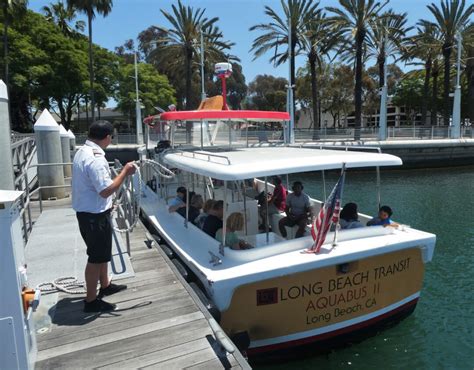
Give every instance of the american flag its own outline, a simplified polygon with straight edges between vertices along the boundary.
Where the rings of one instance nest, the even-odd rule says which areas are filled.
[[[324,242],[328,231],[329,231],[331,224],[337,224],[339,220],[339,216],[341,208],[341,201],[345,177],[345,168],[343,167],[341,175],[339,179],[325,203],[322,206],[318,215],[313,222],[311,232],[314,242],[312,247],[306,251],[310,253],[319,253],[320,249]]]

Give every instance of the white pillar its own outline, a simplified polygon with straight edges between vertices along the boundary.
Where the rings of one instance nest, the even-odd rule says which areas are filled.
[[[380,113],[379,126],[379,132],[378,139],[381,141],[385,141],[387,138],[387,98],[388,92],[386,71],[386,67],[384,67],[385,71],[385,77],[384,84],[380,91],[381,95]]]
[[[0,190],[0,233],[1,237],[0,262],[1,297],[0,302],[0,356],[2,369],[33,369],[37,352],[35,330],[31,312],[25,312],[20,294],[27,284],[27,266],[24,252],[25,248],[22,236],[22,229],[20,213],[18,202],[23,192],[13,191]],[[39,293],[37,293],[34,302],[29,310],[34,310],[39,302]]]
[[[61,144],[59,132],[59,126],[48,111],[44,110],[34,126],[37,148],[38,164],[59,163],[63,161],[61,149]],[[63,166],[57,165],[53,166],[38,166],[38,176],[41,186],[64,186],[64,175]],[[65,187],[60,188],[44,189],[41,192],[42,199],[57,198],[65,198]]]
[[[461,97],[460,74],[460,70],[462,47],[462,35],[458,32],[456,36],[458,41],[457,50],[457,68],[456,85],[454,93],[453,111],[451,133],[451,139],[459,139],[461,136]]]
[[[71,163],[71,159],[70,140],[68,132],[66,130],[62,124],[59,125],[60,131],[59,130],[61,146],[62,162],[65,163]],[[71,165],[65,165],[63,166],[64,176],[67,177],[71,177],[72,175],[72,170]]]
[[[11,135],[10,124],[9,107],[8,109],[9,102],[7,88],[4,82],[0,79],[0,175],[0,190],[14,190],[14,179],[11,144]]]
[[[138,78],[138,74],[137,55],[135,51],[134,54],[135,76],[136,98],[136,124],[137,144],[142,146],[143,142],[143,134],[142,125],[141,110],[141,106],[139,98]]]

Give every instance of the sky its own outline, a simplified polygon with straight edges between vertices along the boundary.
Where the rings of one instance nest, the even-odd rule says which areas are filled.
[[[259,74],[270,74],[281,77],[288,77],[288,65],[283,65],[275,68],[268,60],[272,56],[270,52],[254,61],[250,51],[253,40],[261,33],[254,31],[250,33],[249,28],[255,24],[268,22],[268,18],[264,13],[264,6],[270,6],[276,10],[281,8],[280,0],[183,0],[183,4],[198,8],[205,8],[207,17],[219,17],[218,26],[222,31],[225,39],[236,43],[230,53],[240,58],[247,83],[251,81]],[[161,8],[171,13],[171,5],[178,1],[162,0],[114,0],[112,12],[105,18],[97,16],[93,24],[93,41],[101,46],[112,50],[129,39],[135,39],[139,33],[152,25],[171,26],[160,12]],[[441,0],[391,0],[386,8],[391,8],[398,12],[407,12],[410,25],[414,25],[421,18],[432,20],[431,14],[425,6],[433,1],[437,3]],[[29,8],[39,12],[44,5],[48,5],[54,0],[29,0]],[[337,6],[339,1],[333,0],[320,0],[320,6]],[[304,56],[299,56],[296,62],[298,68],[306,63]]]

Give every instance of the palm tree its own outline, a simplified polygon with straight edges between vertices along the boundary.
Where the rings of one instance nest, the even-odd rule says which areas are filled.
[[[263,23],[252,26],[249,30],[265,32],[256,38],[253,43],[251,49],[254,53],[254,59],[263,55],[268,51],[274,50],[274,54],[269,61],[275,65],[280,65],[288,60],[288,54],[290,54],[290,85],[292,89],[295,84],[295,56],[304,52],[304,40],[306,36],[307,51],[311,54],[308,38],[310,34],[308,30],[310,19],[317,18],[320,11],[318,9],[319,3],[312,0],[281,0],[281,5],[284,15],[283,19],[270,6],[265,6],[265,13],[270,19],[270,23]],[[279,52],[278,48],[285,45],[287,49]],[[291,30],[288,29],[289,24],[288,19],[291,19]],[[291,45],[289,45],[289,34],[291,31]],[[313,102],[313,110],[316,100],[316,98]]]
[[[92,21],[97,13],[102,15],[105,17],[111,12],[113,5],[113,0],[67,0],[68,7],[71,9],[75,9],[86,14],[88,19],[89,52],[89,66],[90,88],[91,111],[92,121],[96,120],[95,119],[95,115],[94,82],[93,59],[92,40]]]
[[[375,0],[338,0],[342,9],[331,7],[326,8],[336,15],[332,19],[333,24],[340,28],[345,35],[348,42],[347,44],[352,50],[355,49],[355,89],[354,93],[355,101],[355,125],[354,140],[360,140],[360,129],[362,121],[362,81],[363,57],[364,47],[367,42],[367,35],[371,24],[373,24],[382,9],[389,2],[387,0],[382,3]]]
[[[434,63],[441,53],[441,45],[440,36],[437,28],[427,21],[422,20],[417,23],[417,33],[409,39],[403,58],[405,60],[415,59],[420,61],[424,65],[425,73],[422,104],[422,116],[421,120],[422,124],[426,124],[429,96],[429,86],[432,75]],[[430,104],[431,118],[431,124],[435,123],[435,119],[437,115],[437,104]],[[421,64],[416,62],[411,62],[411,64]]]
[[[198,58],[200,51],[200,34],[202,30],[204,36],[205,46],[205,54],[208,61],[225,58],[227,59],[225,51],[231,48],[234,44],[230,42],[222,40],[222,33],[215,24],[219,18],[215,17],[210,19],[204,16],[205,10],[200,8],[195,9],[189,6],[184,6],[179,0],[177,6],[172,4],[172,14],[161,9],[161,12],[171,25],[171,28],[156,27],[157,31],[156,47],[150,55],[157,58],[158,64],[164,63],[168,72],[173,70],[185,73],[185,105],[186,109],[190,109],[195,108],[194,105],[192,86],[193,73],[197,64],[193,62]]]
[[[398,56],[402,53],[408,41],[406,35],[413,27],[407,27],[407,13],[400,14],[394,13],[391,9],[375,19],[372,24],[368,34],[367,57],[377,59],[379,78],[379,87],[383,87],[385,80],[385,72],[384,68],[388,57],[392,57],[397,62]]]
[[[53,3],[48,6],[44,6],[42,10],[45,14],[46,19],[58,25],[62,32],[67,36],[73,36],[75,33],[75,31],[84,31],[85,27],[85,21],[76,21],[74,29],[68,24],[76,19],[76,10],[72,7],[65,7],[63,3],[59,0],[55,3]]]
[[[9,85],[9,71],[8,48],[8,28],[11,21],[13,17],[24,14],[26,11],[28,3],[28,0],[1,0],[1,4],[3,12],[4,24],[4,32],[3,36],[4,50],[4,81],[8,88]]]
[[[444,124],[449,126],[450,116],[450,100],[449,96],[450,86],[450,69],[451,57],[457,32],[462,33],[469,23],[471,15],[474,14],[474,4],[467,6],[465,0],[441,0],[440,7],[433,3],[427,6],[430,11],[434,16],[436,21],[433,25],[439,29],[443,43],[442,48],[442,52],[444,60],[444,92],[443,96],[444,104]]]
[[[328,56],[331,51],[341,42],[341,34],[339,30],[333,28],[327,20],[326,14],[318,9],[309,19],[304,22],[301,40],[303,50],[306,52],[310,69],[311,87],[312,105],[314,125],[313,139],[318,140],[318,130],[320,127],[320,114],[318,114],[318,104],[317,68],[321,71],[324,56]]]

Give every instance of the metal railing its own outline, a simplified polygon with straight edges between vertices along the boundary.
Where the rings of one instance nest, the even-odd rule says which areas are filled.
[[[32,156],[31,156],[21,172],[16,176],[15,183],[17,189],[23,192],[22,196],[20,198],[20,216],[22,219],[22,230],[25,247],[33,228],[33,222],[31,209],[32,197],[37,195],[39,204],[40,215],[43,211],[43,200],[42,191],[48,189],[72,188],[70,183],[62,185],[41,185],[40,178],[37,179],[37,186],[28,181],[28,170],[35,168],[57,166],[71,166],[73,163],[55,163],[31,164]],[[130,226],[127,219],[126,209],[128,209],[121,204],[117,205],[118,216],[124,218],[128,229]],[[130,256],[130,240],[129,231],[126,231],[126,242],[127,252]],[[117,176],[117,170],[112,167],[112,173]],[[69,180],[71,178],[65,178],[65,180]]]
[[[235,143],[246,143],[251,144],[273,142],[283,142],[283,131],[281,128],[275,129],[268,129],[248,130],[231,128],[230,132],[225,128],[218,131],[213,140],[214,145],[224,145],[230,142]],[[452,127],[446,126],[420,126],[413,125],[396,127],[391,126],[387,128],[387,140],[398,140],[409,139],[416,140],[449,139]],[[311,128],[299,129],[295,129],[295,141],[354,141],[355,128],[349,127],[347,128],[322,128],[315,130]],[[175,137],[174,144],[179,146],[188,144],[200,138],[201,134],[197,132],[192,133],[186,132],[185,128],[179,127],[175,131]],[[136,144],[136,135],[132,133],[120,133],[115,136],[111,145],[130,144]],[[378,140],[378,127],[363,127],[358,129],[361,140]],[[474,128],[471,126],[461,126],[461,138],[474,138]],[[157,142],[163,139],[163,135],[150,132],[150,141]],[[76,135],[76,143],[81,146],[86,140],[88,135]]]

